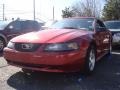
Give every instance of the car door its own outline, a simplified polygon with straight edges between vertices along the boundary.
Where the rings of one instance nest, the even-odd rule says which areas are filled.
[[[97,42],[99,55],[101,55],[107,52],[109,48],[110,44],[110,35],[109,31],[108,31],[103,23],[99,20],[97,20],[96,23],[96,28],[95,26],[96,32],[96,36],[97,40],[95,41]]]
[[[21,30],[21,25],[20,21],[14,21],[10,23],[7,27],[7,37],[9,40],[16,36],[20,35],[22,31],[21,32],[22,28]]]

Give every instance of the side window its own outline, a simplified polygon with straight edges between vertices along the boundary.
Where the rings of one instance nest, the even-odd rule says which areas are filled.
[[[19,21],[15,21],[11,23],[10,23],[8,27],[11,31],[16,32],[20,31],[21,29],[21,25]]]
[[[105,25],[99,20],[97,20],[96,27],[99,28],[105,28]]]
[[[25,30],[29,31],[30,30],[39,30],[40,27],[38,23],[34,21],[26,21],[22,22],[22,29]]]
[[[32,25],[33,29],[38,30],[41,28],[40,24],[38,22],[34,21],[33,23],[32,21]]]
[[[22,24],[22,29],[24,30],[31,29],[32,25],[28,24],[30,23],[26,21],[23,21]]]
[[[105,25],[101,22],[103,21],[97,20],[96,25],[96,30],[99,31],[105,31],[106,29]]]

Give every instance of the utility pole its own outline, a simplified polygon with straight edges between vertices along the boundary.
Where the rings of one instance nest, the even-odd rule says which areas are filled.
[[[53,21],[54,19],[54,4],[53,6]]]
[[[35,0],[33,0],[33,18],[35,21],[36,17],[36,12],[35,5],[36,7],[35,3]]]
[[[94,14],[93,14],[95,18],[96,16],[96,2],[97,1],[93,0],[94,8]]]
[[[54,2],[55,1],[51,0],[52,2],[52,18],[54,22],[55,17],[54,13],[55,15],[54,11],[55,13],[54,8],[55,10],[54,3]]]
[[[3,3],[3,22],[5,19],[5,5]]]

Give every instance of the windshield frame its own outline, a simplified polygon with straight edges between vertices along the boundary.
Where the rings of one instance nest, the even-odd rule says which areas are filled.
[[[81,30],[82,29],[83,30],[94,31],[94,23],[95,19],[93,18],[64,18],[66,19],[62,19],[56,22],[49,27],[51,29],[74,29]],[[88,25],[87,27],[85,26]],[[86,22],[87,22],[87,23],[86,24]],[[79,24],[78,25],[78,23],[79,23]]]

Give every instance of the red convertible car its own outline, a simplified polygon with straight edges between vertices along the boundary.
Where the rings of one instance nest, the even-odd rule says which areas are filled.
[[[108,31],[102,21],[93,17],[80,17],[78,18],[68,18],[58,21],[52,25],[49,29],[36,32],[29,33],[13,38],[8,44],[6,48],[4,48],[4,58],[7,60],[8,64],[17,66],[22,68],[23,70],[24,71],[29,70],[33,70],[49,72],[77,72],[81,70],[83,70],[88,74],[92,73],[94,70],[96,63],[96,61],[100,60],[103,56],[110,53],[111,51],[111,34],[109,30]]]

